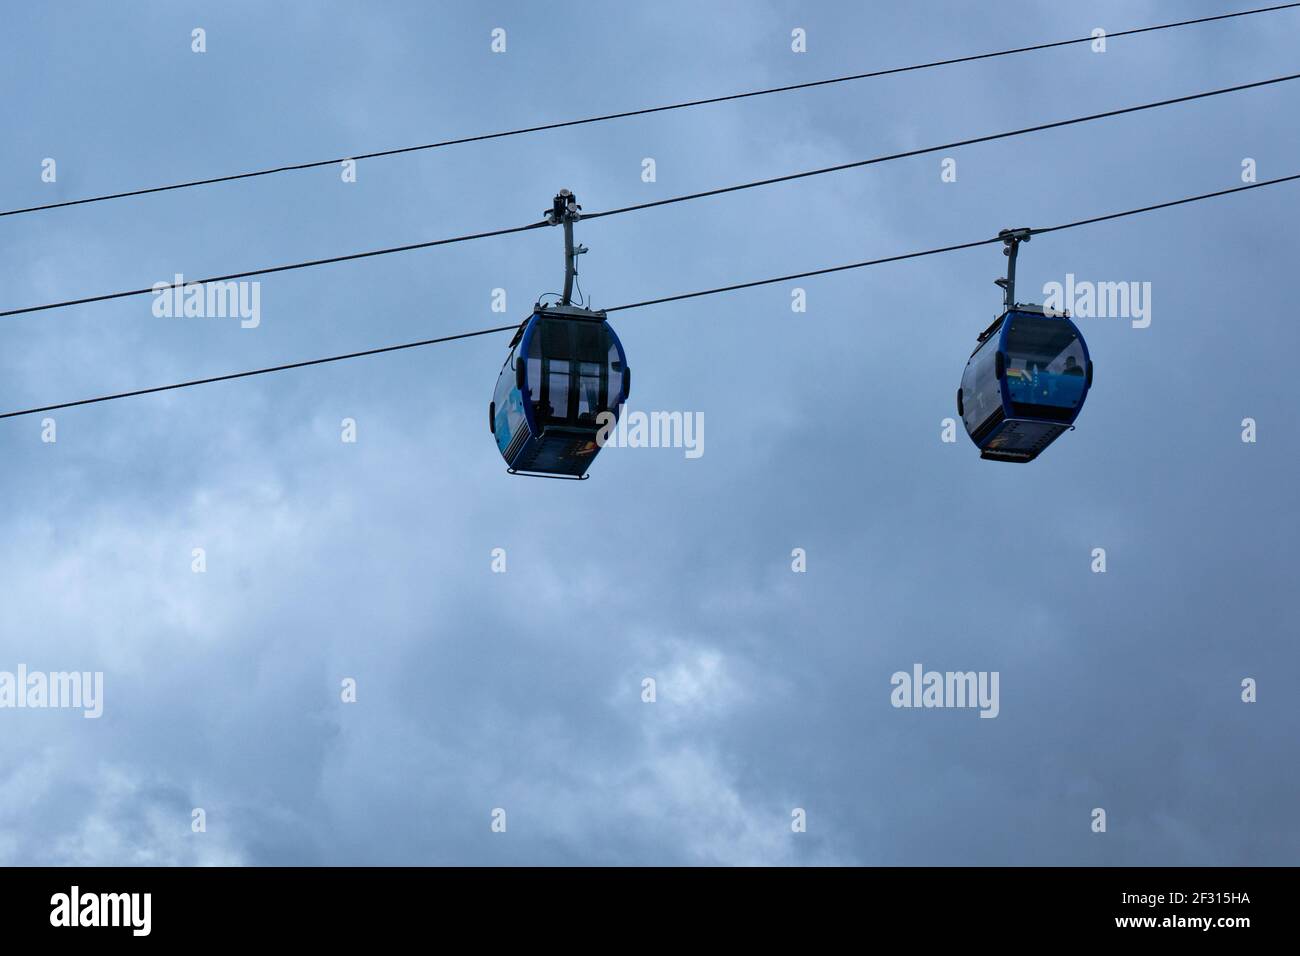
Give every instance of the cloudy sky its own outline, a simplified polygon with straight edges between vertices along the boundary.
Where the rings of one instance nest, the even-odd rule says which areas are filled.
[[[791,311],[791,283],[619,314],[614,321],[636,373],[633,408],[704,413],[705,455],[691,461],[678,449],[607,449],[584,484],[508,477],[484,422],[506,335],[54,413],[58,441],[42,442],[42,415],[0,421],[0,671],[103,671],[105,712],[0,709],[0,862],[11,864],[1270,864],[1297,861],[1296,558],[1295,279],[1296,183],[1036,239],[1021,254],[1021,300],[1064,278],[1151,283],[1151,324],[1080,318],[1098,371],[1079,425],[1029,467],[982,462],[966,438],[940,440],[973,339],[996,315],[1003,258],[995,246],[804,281],[808,311]],[[1238,9],[1229,3],[709,3],[416,3],[156,3],[14,6],[0,42],[7,129],[0,141],[0,206],[4,209],[889,67]],[[1295,72],[1297,11],[1018,56],[360,163],[355,184],[331,168],[0,219],[0,309],[534,222],[560,186],[598,210]],[[584,289],[600,307],[958,242],[1240,185],[1243,158],[1255,159],[1260,179],[1300,172],[1299,88],[1283,85],[952,152],[958,180],[943,183],[938,154],[579,225]],[[560,234],[550,230],[265,277],[258,329],[227,319],[157,319],[147,296],[5,319],[0,327],[0,407],[12,409],[510,323],[561,281]],[[1000,712],[894,709],[890,676],[914,666],[1000,673]],[[1242,679],[1258,681],[1258,702],[1241,702]],[[193,28],[206,29],[207,53],[190,52]],[[1091,572],[1093,548],[1106,548],[1107,573]],[[807,53],[790,51],[793,29],[807,30]],[[357,442],[340,441],[342,419],[357,421]]]

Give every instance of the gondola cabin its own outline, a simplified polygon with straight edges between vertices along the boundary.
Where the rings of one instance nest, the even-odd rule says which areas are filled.
[[[1071,429],[1083,406],[1092,382],[1092,364],[1083,335],[1066,314],[1047,313],[1039,306],[1018,304],[1007,310],[978,339],[978,345],[968,360],[957,395],[957,408],[966,429],[984,459],[1017,462],[1032,461],[1060,435]]]
[[[583,478],[600,450],[596,434],[609,419],[597,420],[604,411],[616,418],[630,391],[630,374],[622,345],[602,313],[565,305],[538,306],[513,339],[510,354],[501,370],[489,411],[490,426],[509,472],[554,477]]]

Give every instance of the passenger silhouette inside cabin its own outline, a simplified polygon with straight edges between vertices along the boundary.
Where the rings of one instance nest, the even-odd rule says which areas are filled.
[[[1083,376],[1084,372],[1083,368],[1079,366],[1076,359],[1073,355],[1066,356],[1065,365],[1062,374],[1068,375]]]

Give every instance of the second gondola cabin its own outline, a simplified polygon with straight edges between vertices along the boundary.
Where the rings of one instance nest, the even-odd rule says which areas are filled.
[[[582,479],[601,448],[596,438],[602,424],[616,419],[630,392],[630,374],[622,344],[602,313],[572,306],[539,304],[512,341],[510,354],[502,368],[489,410],[490,427],[511,473]]]
[[[1018,462],[1030,462],[1064,432],[1071,429],[1082,408],[1092,382],[1092,362],[1082,334],[1066,314],[1046,312],[1041,306],[1018,304],[1006,311],[978,338],[978,344],[967,363],[957,395],[958,412],[969,435],[985,459]]]

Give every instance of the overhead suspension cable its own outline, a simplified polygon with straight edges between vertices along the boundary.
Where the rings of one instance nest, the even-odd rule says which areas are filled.
[[[818,80],[563,121],[404,147],[354,154],[338,158],[297,163],[238,173],[1,211],[0,217],[4,217],[247,179],[275,174],[337,165],[348,160],[372,159],[609,121],[718,103],[838,84],[1080,44],[1095,42],[1096,37],[1090,36],[1041,43],[996,51],[938,60]],[[1300,7],[1300,1],[1117,31],[1105,36],[1111,39],[1280,11]]]
[[[991,134],[825,167],[621,207],[605,211],[581,215],[584,220],[642,210],[857,168],[1060,128],[1193,101],[1300,79],[1300,74],[1290,74],[1269,79],[1162,100]]]
[[[485,329],[250,370],[103,395],[96,397],[1,413],[0,419],[6,419],[260,375],[422,347],[497,333],[517,331],[518,324]],[[755,287],[957,251],[1003,242],[1002,235],[989,238],[793,274],[735,284],[636,302],[605,309],[606,313],[628,310]],[[1040,235],[1147,213],[1278,184],[1300,180],[1300,173],[1226,189],[1030,230],[1030,235]]]
[[[188,280],[181,283],[159,283],[155,286],[98,295],[0,312],[0,318],[23,314],[111,300],[182,287],[235,280],[409,251],[522,232],[547,226],[547,220],[524,225],[398,246],[341,255],[211,277],[199,280]]]
[[[641,301],[605,309],[607,313],[644,307],[712,295],[783,282],[968,249],[1005,241],[1001,235],[990,238],[809,271]],[[1028,229],[1028,235],[1039,235],[1132,216],[1276,184],[1300,180],[1300,173],[1287,176],[1170,201],[1164,202],[1047,227]]]
[[[582,220],[595,219],[679,203],[938,152],[1070,126],[1300,79],[1298,73],[1143,104],[895,153],[847,163],[758,180],[581,215]],[[249,270],[179,283],[159,283],[152,286],[0,311],[0,318],[148,294],[179,287],[229,281],[409,251],[522,232],[551,225],[549,219],[530,224],[429,241]]]
[[[86,405],[232,380],[391,352],[416,348],[502,332],[516,330],[517,324],[456,334],[407,343],[374,348],[333,356],[287,363],[280,365],[144,388],[97,397],[0,414],[0,419],[16,417]]]

